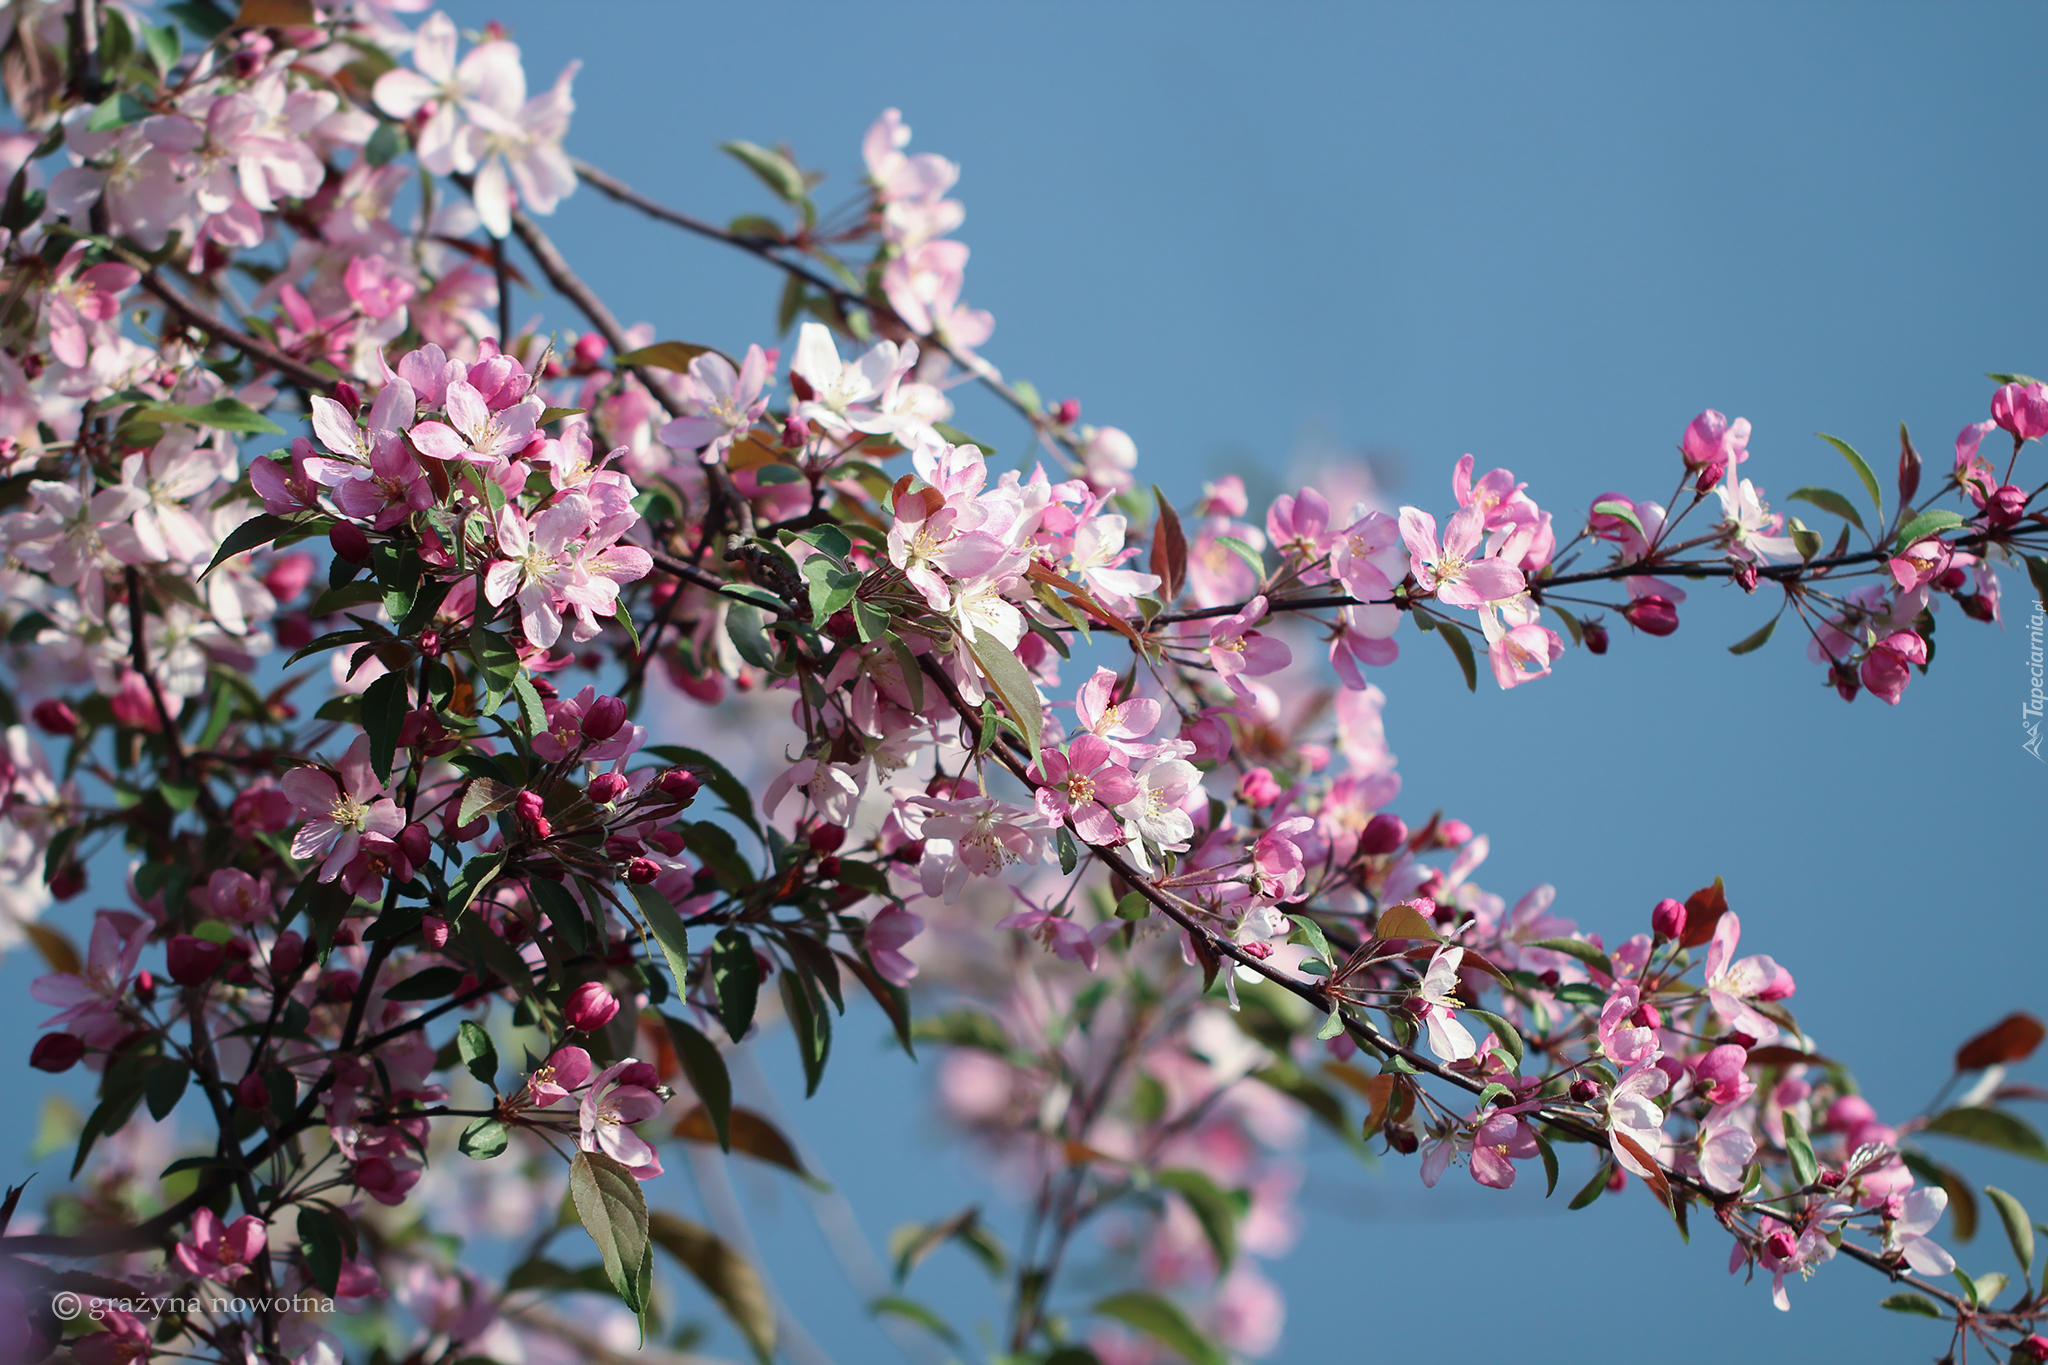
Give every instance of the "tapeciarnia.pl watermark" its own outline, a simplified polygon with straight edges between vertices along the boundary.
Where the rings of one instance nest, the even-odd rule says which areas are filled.
[[[152,1319],[174,1314],[188,1316],[203,1314],[215,1316],[271,1311],[288,1312],[305,1315],[334,1313],[335,1301],[330,1297],[307,1295],[267,1297],[250,1297],[215,1294],[114,1298],[82,1295],[65,1290],[53,1296],[52,1307],[57,1317],[68,1322],[82,1315],[100,1322],[111,1312]]]
[[[2026,738],[2022,747],[2039,761],[2044,761],[2041,749],[2044,703],[2048,703],[2048,697],[2044,697],[2044,623],[2048,623],[2048,610],[2040,600],[2035,600],[2029,624],[2030,643],[2029,668],[2031,683],[2029,695],[2023,706],[2022,722]]]

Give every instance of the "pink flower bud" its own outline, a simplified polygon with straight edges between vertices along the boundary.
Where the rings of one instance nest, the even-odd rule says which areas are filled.
[[[1595,620],[1582,622],[1582,633],[1586,647],[1594,655],[1605,655],[1609,645],[1609,633],[1602,622]]]
[[[1246,804],[1258,809],[1269,807],[1278,801],[1284,793],[1268,767],[1261,766],[1248,771],[1238,783],[1239,794]]]
[[[1607,1190],[1611,1193],[1620,1193],[1626,1188],[1628,1181],[1628,1176],[1626,1171],[1617,1166],[1610,1174],[1606,1183]]]
[[[1789,1261],[1794,1258],[1797,1248],[1796,1240],[1790,1231],[1782,1229],[1772,1232],[1765,1242],[1765,1253],[1778,1261]]]
[[[350,563],[361,564],[368,561],[371,551],[370,542],[362,529],[349,522],[337,522],[329,534],[330,544],[335,554]]]
[[[444,646],[440,631],[428,629],[421,632],[417,644],[421,655],[428,659],[438,658],[443,651]]]
[[[606,340],[600,333],[590,332],[579,336],[572,349],[575,365],[580,369],[588,370],[598,367],[605,355],[607,348]]]
[[[352,970],[336,969],[325,973],[318,982],[317,993],[320,998],[330,1003],[345,1003],[353,999],[360,984],[360,973]]]
[[[625,702],[617,696],[601,696],[595,699],[581,721],[581,734],[592,742],[606,740],[618,733],[627,721],[627,710]]]
[[[787,448],[794,449],[803,447],[810,441],[811,433],[808,422],[801,417],[791,416],[784,425],[781,443]]]
[[[598,774],[589,781],[586,790],[589,799],[600,805],[611,805],[624,795],[630,785],[623,774],[609,772]]]
[[[444,947],[449,940],[451,927],[448,921],[435,916],[423,916],[421,922],[422,938],[428,946],[437,949]]]
[[[236,1098],[239,1106],[251,1111],[263,1111],[271,1105],[271,1095],[268,1085],[260,1074],[252,1072],[243,1077],[236,1086]]]
[[[48,884],[52,897],[61,902],[80,894],[87,887],[87,876],[84,866],[75,861],[66,861],[57,871]]]
[[[280,934],[271,949],[269,963],[273,981],[281,981],[295,976],[303,960],[304,939],[297,931],[288,930]]]
[[[1682,903],[1674,899],[1667,898],[1659,901],[1653,909],[1651,919],[1653,934],[1658,941],[1682,939],[1687,921],[1687,911]]]
[[[2030,1335],[2016,1344],[2015,1355],[2023,1353],[2038,1362],[2048,1361],[2048,1337],[2037,1333]]]
[[[31,712],[31,716],[38,726],[47,732],[55,735],[68,736],[75,734],[78,728],[78,719],[74,711],[61,699],[50,698],[36,703]]]
[[[156,983],[152,973],[146,970],[138,972],[135,982],[134,994],[138,1002],[146,1007],[155,1001]]]
[[[1661,1013],[1652,1005],[1643,1002],[1630,1016],[1630,1021],[1634,1026],[1655,1029],[1660,1028],[1662,1023]]]
[[[1572,1082],[1569,1091],[1570,1097],[1577,1103],[1590,1103],[1597,1098],[1600,1092],[1600,1087],[1598,1082],[1588,1077],[1582,1077]]]
[[[61,1073],[76,1065],[85,1052],[82,1039],[70,1033],[57,1032],[42,1035],[33,1046],[29,1060],[33,1068],[50,1073]]]
[[[1360,852],[1370,856],[1380,856],[1391,853],[1403,845],[1409,837],[1409,832],[1404,822],[1397,816],[1389,812],[1383,812],[1373,816],[1360,835],[1358,847]]]
[[[2027,493],[2016,485],[2008,484],[2000,487],[1993,493],[1985,505],[1984,512],[1988,523],[1995,528],[2003,528],[2016,524],[2024,514],[2028,498]]]
[[[657,791],[686,807],[692,803],[700,788],[699,780],[686,770],[678,768],[665,771],[656,778],[654,785]]]
[[[1737,583],[1747,594],[1755,591],[1758,579],[1758,573],[1755,564],[1750,562],[1742,562],[1735,570],[1734,576]]]
[[[183,986],[197,986],[209,980],[219,972],[225,960],[225,952],[221,945],[190,935],[177,935],[170,940],[167,949],[167,970],[172,980]]]
[[[537,792],[525,790],[518,793],[513,803],[517,817],[532,829],[539,838],[545,839],[551,836],[551,825],[545,816],[545,802]]]
[[[430,858],[432,851],[431,834],[424,824],[414,822],[403,828],[396,841],[400,852],[407,861],[416,867],[425,864]]]
[[[1652,636],[1667,636],[1678,630],[1679,620],[1675,606],[1667,599],[1658,595],[1651,595],[1633,600],[1622,613],[1630,624]]]
[[[1714,491],[1724,477],[1726,470],[1725,465],[1718,461],[1712,461],[1700,467],[1699,473],[1695,483],[1696,491],[1702,496]]]
[[[1456,819],[1448,819],[1441,822],[1438,829],[1438,838],[1444,847],[1461,847],[1474,839],[1474,832],[1467,822]]]
[[[843,846],[847,833],[845,827],[832,824],[819,824],[811,827],[806,836],[807,843],[814,852],[821,854],[833,853]]]
[[[344,381],[336,384],[331,395],[334,400],[349,411],[353,417],[360,412],[361,400],[359,393],[352,384]]]
[[[817,865],[817,872],[820,878],[827,881],[835,880],[839,876],[841,865],[841,860],[837,854],[831,854],[821,857]]]
[[[658,829],[649,832],[646,841],[663,854],[673,857],[681,853],[685,846],[685,840],[678,831],[666,829]]]
[[[281,603],[287,603],[297,598],[311,579],[317,566],[313,556],[302,552],[281,555],[263,576],[262,581],[267,591]]]
[[[632,858],[628,864],[625,877],[629,883],[640,885],[651,884],[661,876],[661,869],[653,860],[644,856]]]
[[[1758,991],[1755,998],[1762,1001],[1775,1001],[1789,997],[1795,993],[1796,987],[1792,974],[1781,965],[1777,965],[1773,979]]]
[[[565,1018],[571,1028],[583,1032],[593,1032],[603,1028],[618,1014],[620,1007],[618,1000],[601,982],[588,982],[577,987],[569,996],[565,1004]]]
[[[1059,426],[1070,427],[1080,419],[1081,407],[1077,399],[1069,398],[1060,402],[1055,410],[1054,419]]]

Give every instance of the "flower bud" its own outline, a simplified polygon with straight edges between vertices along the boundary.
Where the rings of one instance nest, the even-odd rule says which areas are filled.
[[[32,718],[38,726],[48,733],[61,736],[69,736],[75,734],[78,728],[78,719],[75,713],[64,701],[54,698],[48,698],[35,704],[31,712]]]
[[[677,831],[668,829],[659,829],[648,832],[647,842],[660,852],[671,857],[679,855],[685,848],[686,842],[682,834]]]
[[[347,562],[361,564],[368,561],[371,551],[370,542],[362,529],[349,522],[337,522],[328,535],[333,552]]]
[[[822,855],[836,852],[844,843],[847,833],[845,827],[833,824],[819,824],[811,827],[806,836],[808,845],[814,852]]]
[[[858,633],[858,625],[850,612],[840,611],[832,614],[826,621],[825,628],[827,633],[838,639],[850,639]]]
[[[595,699],[581,721],[581,733],[587,739],[594,741],[606,740],[618,733],[627,721],[626,703],[619,697],[607,695]]]
[[[450,937],[451,927],[447,920],[434,916],[423,916],[420,925],[423,940],[429,947],[437,949],[445,947]]]
[[[1589,1077],[1581,1077],[1572,1082],[1569,1091],[1571,1099],[1581,1104],[1590,1103],[1599,1097],[1600,1090],[1599,1082]]]
[[[587,785],[586,791],[590,800],[599,805],[611,805],[627,792],[629,783],[624,774],[608,772],[595,775]]]
[[[1996,620],[1996,610],[1982,594],[1971,593],[1969,594],[1957,594],[1955,599],[1965,615],[1980,622],[1991,623]]]
[[[587,982],[577,987],[569,996],[564,1008],[565,1019],[571,1028],[583,1032],[593,1032],[603,1028],[618,1014],[620,1007],[618,1000],[601,982]]]
[[[1747,594],[1755,591],[1758,579],[1758,574],[1755,564],[1750,562],[1743,562],[1736,567],[1734,574],[1735,581]]]
[[[1471,842],[1474,837],[1474,832],[1468,823],[1457,819],[1447,819],[1440,823],[1438,829],[1438,837],[1443,847],[1460,847]]]
[[[415,822],[403,827],[396,842],[403,857],[416,867],[425,864],[432,855],[431,833],[423,823]]]
[[[138,972],[136,977],[134,991],[137,1001],[145,1007],[154,1002],[156,990],[155,978],[151,972],[145,970]]]
[[[1394,852],[1408,840],[1409,832],[1404,822],[1397,816],[1389,812],[1383,812],[1373,816],[1360,834],[1358,847],[1360,852],[1370,856],[1380,856]]]
[[[545,804],[539,793],[529,790],[522,790],[516,797],[513,804],[518,818],[532,829],[539,839],[548,839],[551,835],[551,824],[545,816]]]
[[[1055,410],[1054,419],[1062,427],[1070,427],[1080,419],[1081,407],[1077,399],[1069,398],[1060,402]]]
[[[1796,1254],[1798,1243],[1791,1232],[1782,1228],[1770,1234],[1765,1241],[1765,1253],[1778,1261],[1790,1261]]]
[[[347,1003],[353,999],[360,983],[360,973],[351,970],[337,969],[324,974],[318,983],[317,992],[320,999],[333,1004]]]
[[[633,857],[626,867],[626,878],[629,883],[640,885],[650,884],[657,880],[661,874],[661,868],[651,859],[644,856]]]
[[[841,861],[837,854],[828,854],[820,859],[817,866],[817,871],[820,878],[827,881],[835,880],[840,873]]]
[[[170,940],[167,949],[167,971],[171,978],[180,985],[195,987],[209,980],[218,973],[225,959],[225,952],[221,945],[190,935],[177,935]]]
[[[1997,489],[1987,501],[1984,511],[1987,520],[1994,529],[2008,527],[2018,522],[2024,514],[2028,498],[2027,493],[2015,485],[2007,484]]]
[[[1411,1155],[1417,1151],[1420,1145],[1418,1136],[1406,1124],[1386,1123],[1382,1131],[1391,1148],[1403,1155]]]
[[[793,415],[785,423],[781,439],[784,447],[794,449],[807,445],[811,437],[810,425],[803,417]]]
[[[429,659],[438,658],[443,651],[444,643],[438,630],[428,629],[422,631],[417,642],[418,649],[423,657]]]
[[[1587,650],[1596,655],[1605,655],[1609,645],[1609,634],[1602,622],[1595,620],[1582,622],[1582,634]]]
[[[1687,922],[1687,911],[1684,905],[1675,899],[1665,898],[1657,903],[1652,912],[1651,922],[1654,936],[1659,941],[1680,939],[1684,934]]]
[[[78,1063],[84,1052],[84,1042],[75,1035],[63,1032],[55,1032],[41,1036],[34,1045],[28,1062],[33,1068],[53,1074],[67,1071]]]
[[[241,1079],[236,1085],[236,1101],[243,1109],[259,1112],[270,1108],[271,1098],[269,1087],[261,1075],[252,1071]]]
[[[82,892],[87,886],[87,875],[83,865],[75,861],[68,860],[57,869],[49,883],[49,889],[54,899],[61,901],[68,900]]]
[[[1607,1190],[1611,1193],[1619,1193],[1626,1188],[1628,1181],[1628,1174],[1618,1166],[1609,1175],[1606,1185]]]
[[[1696,491],[1703,496],[1712,492],[1720,483],[1726,472],[1724,463],[1716,461],[1701,466],[1695,485]]]
[[[575,366],[581,370],[597,369],[605,355],[608,346],[601,333],[591,332],[579,336],[572,349]]]
[[[654,784],[657,791],[686,807],[692,803],[700,788],[699,780],[687,770],[678,768],[665,771],[656,778]]]
[[[1248,771],[1238,784],[1239,793],[1245,803],[1257,809],[1263,809],[1272,805],[1279,800],[1284,792],[1268,768],[1261,766]]]
[[[1659,637],[1667,636],[1678,630],[1679,620],[1675,606],[1667,599],[1658,595],[1651,595],[1633,600],[1623,612],[1624,617],[1630,624],[1648,634]]]
[[[352,418],[360,413],[361,401],[359,393],[352,384],[344,381],[336,383],[331,394],[333,400],[348,410]]]
[[[2048,1361],[2048,1337],[2037,1333],[2030,1335],[2017,1343],[2014,1353],[2016,1357],[2023,1355],[2028,1356],[2037,1362]]]
[[[269,964],[272,980],[277,983],[295,976],[303,960],[304,940],[297,931],[287,930],[278,936],[270,951]]]

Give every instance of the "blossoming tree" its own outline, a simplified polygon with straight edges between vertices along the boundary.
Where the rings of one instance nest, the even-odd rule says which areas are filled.
[[[941,1102],[1029,1210],[1015,1248],[973,1211],[904,1227],[889,1249],[899,1281],[955,1241],[1006,1287],[1009,1318],[991,1359],[1071,1364],[1260,1356],[1276,1343],[1279,1291],[1255,1266],[1287,1245],[1290,1184],[1274,1153],[1304,1122],[1496,1190],[1529,1179],[1717,1236],[1783,1308],[1794,1282],[1839,1259],[1887,1283],[1884,1307],[1944,1321],[1948,1351],[2048,1359],[2031,1215],[1923,1148],[1934,1133],[2048,1161],[2004,1073],[2044,1037],[2024,1013],[1963,1044],[1942,1108],[1888,1120],[1797,1024],[1794,977],[1720,883],[1584,928],[1553,913],[1547,885],[1509,902],[1474,881],[1489,844],[1457,818],[1405,816],[1372,676],[1420,633],[1442,638],[1451,675],[1513,689],[1610,649],[1613,631],[1674,635],[1690,579],[1757,597],[1756,650],[1788,621],[1834,691],[1896,705],[1928,666],[1936,605],[1995,622],[2004,573],[2048,593],[2047,385],[2005,374],[1932,472],[1903,428],[1895,478],[1837,440],[1853,482],[1792,492],[1820,528],[1770,509],[1747,464],[1749,423],[1708,410],[1684,427],[1667,495],[1606,492],[1557,514],[1507,471],[1460,459],[1435,507],[1342,507],[1306,486],[1256,512],[1234,477],[1184,507],[1139,482],[1134,442],[1004,378],[984,352],[994,321],[966,304],[957,173],[889,109],[865,133],[866,183],[835,213],[791,152],[728,143],[780,207],[714,226],[567,154],[574,65],[536,94],[506,34],[464,34],[422,0],[189,0],[157,14],[106,0],[23,0],[0,64],[20,127],[3,138],[0,597],[7,639],[0,830],[8,924],[48,961],[32,1066],[97,1077],[67,1177],[0,1203],[0,1349],[10,1360],[517,1361],[617,1355],[564,1298],[602,1296],[673,1355],[676,1284],[695,1283],[767,1361],[783,1321],[736,1237],[647,1198],[676,1149],[717,1147],[806,1174],[773,1120],[734,1101],[731,1049],[762,1029],[790,1033],[813,1091],[830,1061],[835,1020],[866,996],[937,1072]],[[734,356],[687,340],[687,318],[626,328],[535,221],[579,189],[763,260],[785,277],[772,335]],[[449,1255],[455,1190],[485,1179],[520,1250],[490,1273]],[[1020,472],[950,424],[956,385],[988,387],[1030,424]],[[1935,1225],[1981,1196],[2006,1230],[2018,1272],[1960,1270]],[[753,769],[709,752],[735,697],[781,727]],[[515,330],[509,285],[532,271],[590,330]],[[945,1313],[902,1291],[874,1300],[914,1350],[958,1339]],[[78,946],[44,908],[126,875]],[[1125,1281],[1084,1287],[1062,1272],[1098,1232]]]

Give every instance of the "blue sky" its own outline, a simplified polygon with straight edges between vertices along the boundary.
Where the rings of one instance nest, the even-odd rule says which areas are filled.
[[[1684,423],[1709,406],[1755,423],[1748,473],[1771,494],[1855,479],[1814,431],[1842,435],[1888,472],[1903,419],[1938,477],[1958,428],[1988,414],[1987,369],[2045,372],[2038,100],[2013,55],[2042,49],[2048,14],[2036,6],[727,5],[453,4],[459,23],[508,22],[536,87],[581,56],[571,149],[660,198],[713,219],[765,209],[766,195],[716,143],[785,140],[851,194],[862,129],[887,104],[902,108],[916,143],[962,163],[969,301],[996,314],[992,360],[1136,438],[1141,472],[1183,500],[1224,468],[1259,469],[1277,486],[1308,444],[1372,453],[1393,497],[1444,513],[1456,457],[1507,467],[1565,521],[1605,489],[1664,497]],[[1509,896],[1552,881],[1561,912],[1614,940],[1643,926],[1650,904],[1725,875],[1746,939],[1798,975],[1798,1016],[1827,1052],[1854,1065],[1881,1114],[1904,1118],[1933,1095],[1956,1043],[2012,1008],[2041,1006],[2044,768],[2019,749],[2027,644],[2025,578],[2008,574],[2004,632],[1942,612],[1936,665],[1898,708],[1836,699],[1788,630],[1759,655],[1728,655],[1770,608],[1702,586],[1668,641],[1618,635],[1605,659],[1573,652],[1543,684],[1468,696],[1440,647],[1413,635],[1381,680],[1410,813],[1442,806],[1493,837],[1483,883]],[[1455,1180],[1426,1198],[1409,1164],[1371,1176],[1333,1150],[1312,1161],[1301,1247],[1274,1271],[1292,1301],[1283,1359],[1502,1346],[1536,1363],[1642,1347],[1669,1361],[1941,1350],[1939,1330],[1875,1311],[1882,1281],[1852,1265],[1831,1266],[1783,1316],[1725,1272],[1726,1240],[1707,1225],[1687,1248],[1645,1196],[1569,1214],[1526,1188],[1499,1196]],[[768,1039],[763,1068],[871,1236],[983,1197],[972,1162],[946,1145],[913,1067],[852,1027],[817,1099],[794,1099],[787,1047]],[[777,280],[755,265],[640,220],[584,188],[547,226],[624,319],[731,351],[770,336]],[[893,1359],[824,1253],[795,1190],[744,1178],[772,1274],[833,1360]],[[936,1258],[916,1287],[969,1322],[996,1309],[971,1272]],[[0,1015],[19,1039],[0,1075],[25,1081],[27,960],[0,963]],[[2040,1170],[1959,1152],[1978,1174],[2048,1211]],[[964,403],[959,424],[1013,452],[1023,428],[992,405]],[[2002,1268],[1996,1228],[1960,1254],[1966,1269]],[[18,1171],[28,1106],[16,1106],[0,1168]],[[556,302],[522,299],[518,313],[573,324]],[[2048,477],[2036,449],[2023,484]]]

